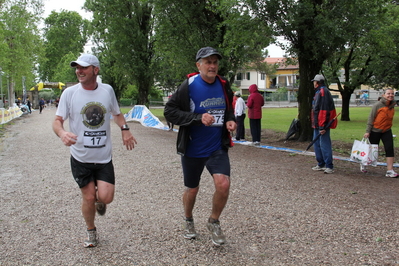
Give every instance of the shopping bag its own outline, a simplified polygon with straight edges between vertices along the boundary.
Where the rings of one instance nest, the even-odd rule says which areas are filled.
[[[351,156],[350,158],[354,161],[359,163],[363,165],[370,165],[375,166],[377,165],[378,153],[378,145],[374,144],[370,144],[368,137],[367,139],[363,138],[361,141],[357,140],[355,140],[353,145],[352,147]]]

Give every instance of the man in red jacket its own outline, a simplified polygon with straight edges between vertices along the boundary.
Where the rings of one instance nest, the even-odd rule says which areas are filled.
[[[248,114],[248,115],[250,122],[250,129],[252,137],[253,144],[257,146],[261,145],[260,144],[261,136],[261,125],[262,111],[262,107],[264,104],[264,100],[263,96],[259,93],[257,84],[252,84],[249,88],[250,95],[249,96],[247,100]]]
[[[314,144],[314,151],[318,164],[311,168],[315,171],[324,171],[325,174],[329,174],[333,173],[333,163],[332,144],[330,136],[330,129],[337,127],[337,120],[330,125],[328,125],[330,121],[336,117],[336,111],[333,99],[330,92],[325,84],[325,79],[323,75],[317,74],[312,81],[314,86],[315,92],[314,99],[312,103],[312,111],[311,115],[312,121],[312,126],[314,130],[314,139],[317,135],[322,134]]]

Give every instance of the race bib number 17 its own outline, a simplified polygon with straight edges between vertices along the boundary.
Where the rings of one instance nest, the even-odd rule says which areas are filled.
[[[84,134],[84,147],[87,148],[100,148],[105,147],[106,139],[107,139],[106,132],[107,131],[85,131]]]

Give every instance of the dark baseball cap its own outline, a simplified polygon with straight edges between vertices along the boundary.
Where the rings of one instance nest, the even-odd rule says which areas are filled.
[[[219,60],[223,58],[222,57],[220,53],[214,48],[210,47],[202,47],[197,53],[196,57],[196,61],[200,60],[200,59],[208,57],[212,55],[217,55],[219,59]]]

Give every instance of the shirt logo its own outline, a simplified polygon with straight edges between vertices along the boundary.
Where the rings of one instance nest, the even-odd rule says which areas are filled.
[[[223,98],[210,98],[203,101],[200,103],[200,107],[208,109],[208,108],[224,106],[225,104],[225,102]]]
[[[104,118],[106,113],[106,109],[101,103],[97,102],[88,102],[82,109],[80,113],[82,115],[83,121],[82,121],[84,125],[88,128],[93,129],[97,129],[99,128],[104,124],[105,120]]]

